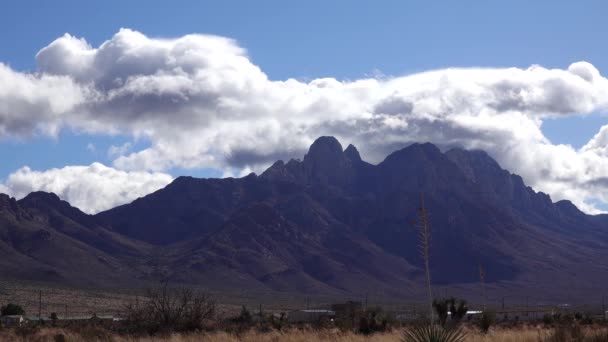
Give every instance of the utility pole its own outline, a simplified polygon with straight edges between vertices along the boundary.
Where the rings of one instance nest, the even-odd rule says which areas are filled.
[[[365,311],[369,310],[368,309],[368,294],[366,291],[365,298]]]

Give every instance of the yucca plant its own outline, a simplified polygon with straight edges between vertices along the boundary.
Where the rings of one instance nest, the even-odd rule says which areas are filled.
[[[451,315],[451,320],[456,323],[459,323],[466,315],[468,311],[468,307],[466,301],[462,299],[456,299],[452,297],[451,299],[450,297],[450,306],[449,310]]]
[[[446,322],[448,317],[448,314],[450,306],[450,299],[446,299],[438,298],[433,300],[433,304],[432,304],[436,314],[437,314],[437,318],[440,325],[445,327]]]
[[[424,198],[422,193],[421,195],[421,206],[419,209],[419,217],[418,221],[419,229],[419,243],[420,251],[424,261],[425,265],[426,280],[426,284],[428,292],[429,308],[429,315],[430,323],[433,324],[434,323],[433,314],[433,296],[432,292],[430,271],[429,260],[429,247],[430,233],[429,222],[424,203]]]
[[[450,329],[446,329],[438,325],[433,324],[429,325],[423,325],[410,327],[403,332],[402,342],[460,342],[465,341],[466,335],[462,328]]]

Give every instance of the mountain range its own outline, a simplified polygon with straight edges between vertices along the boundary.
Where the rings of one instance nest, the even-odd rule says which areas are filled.
[[[525,185],[522,178],[505,170],[485,152],[454,149],[443,152],[433,144],[414,144],[392,153],[376,166],[363,161],[355,147],[350,144],[345,150],[334,137],[319,137],[302,160],[278,161],[260,175],[253,174],[240,178],[206,179],[179,177],[166,187],[132,202],[95,215],[88,215],[51,193],[35,192],[18,201],[0,193],[0,273],[7,279],[81,285],[131,286],[163,279],[221,290],[240,289],[321,294],[359,293],[367,291],[406,295],[420,289],[424,275],[416,222],[422,195],[431,225],[430,256],[432,282],[437,286],[478,286],[481,266],[486,284],[496,289],[523,288],[541,292],[547,289],[598,288],[608,280],[608,215],[586,215],[568,201],[552,202],[550,197]]]

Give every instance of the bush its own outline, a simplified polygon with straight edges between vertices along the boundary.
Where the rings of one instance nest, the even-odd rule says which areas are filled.
[[[361,317],[359,321],[359,332],[366,335],[378,332],[386,331],[388,327],[391,317],[387,314],[382,311],[382,308],[378,307],[376,308],[371,308],[364,312],[364,316]]]
[[[337,328],[341,331],[345,332],[347,331],[351,331],[354,329],[354,325],[352,319],[348,317],[343,316],[339,316],[335,318],[334,323]]]
[[[435,299],[433,302],[433,307],[438,317],[439,322],[442,327],[447,327],[448,312],[450,315],[450,322],[449,326],[457,326],[460,322],[466,315],[468,308],[466,301],[461,299],[456,299],[452,297],[447,299]]]
[[[494,325],[496,319],[495,318],[495,313],[491,311],[483,311],[481,315],[479,320],[478,325],[480,329],[484,334],[488,332],[491,326]]]
[[[451,329],[446,329],[438,325],[418,325],[406,329],[401,340],[403,342],[465,342],[466,334],[461,328]]]
[[[585,325],[592,325],[594,322],[594,320],[592,316],[588,313],[584,313],[580,319],[579,320],[580,324]]]
[[[455,323],[459,323],[466,315],[468,311],[468,306],[466,301],[462,299],[460,299],[450,298],[450,308],[451,318]]]
[[[448,314],[450,306],[450,299],[434,299],[432,303],[433,308],[438,317],[439,323],[441,326],[445,326],[448,316]]]
[[[52,314],[51,312],[50,318],[52,322],[52,326],[55,327],[57,325],[58,317],[57,313],[53,312]]]
[[[25,310],[20,306],[16,304],[10,303],[0,308],[0,316],[19,315],[25,315]]]
[[[202,330],[206,320],[214,319],[216,308],[215,303],[206,295],[202,293],[197,293],[190,289],[186,288],[169,288],[166,282],[156,289],[148,289],[146,299],[140,306],[129,305],[126,307],[125,324],[128,333],[146,333],[150,334],[176,332],[184,332]]]
[[[244,324],[248,325],[252,323],[253,319],[253,318],[249,310],[243,305],[241,311],[239,315],[235,320],[236,322],[240,324]]]

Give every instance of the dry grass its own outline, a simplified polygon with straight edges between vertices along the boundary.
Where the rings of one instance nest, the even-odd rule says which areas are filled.
[[[165,342],[197,342],[201,341],[218,342],[339,342],[362,342],[366,341],[377,342],[400,342],[401,334],[399,330],[389,333],[384,333],[367,336],[330,330],[317,331],[311,330],[291,330],[283,332],[274,331],[265,333],[254,331],[250,331],[240,335],[223,332],[216,332],[205,334],[178,334],[160,337],[132,337],[113,335],[102,330],[92,329],[76,333],[60,329],[44,328],[24,339],[13,331],[5,330],[0,332],[0,342],[11,341],[54,342],[57,334],[64,334],[66,342]],[[535,342],[542,341],[551,334],[550,330],[540,327],[520,327],[513,329],[492,329],[488,334],[484,335],[475,330],[469,329],[466,341],[475,342]],[[588,336],[605,328],[589,328],[587,332]]]
[[[142,338],[119,336],[102,336],[97,337],[94,333],[84,336],[59,329],[43,329],[21,341],[46,342],[54,342],[54,336],[58,334],[64,334],[66,342],[102,341],[115,342],[195,342],[203,341],[216,342],[319,342],[323,341],[332,342],[362,342],[366,341],[379,342],[400,341],[400,334],[397,332],[367,336],[350,333],[344,333],[337,331],[312,331],[292,330],[285,332],[264,332],[250,331],[240,335],[223,332],[217,332],[206,334],[177,334],[169,336],[155,337],[146,337]],[[13,333],[0,333],[0,341],[19,341],[21,338]]]

